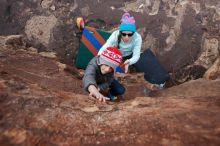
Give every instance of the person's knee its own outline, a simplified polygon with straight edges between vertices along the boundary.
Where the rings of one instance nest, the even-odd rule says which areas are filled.
[[[119,95],[123,95],[125,93],[126,89],[124,87],[120,87],[122,88],[118,89],[118,93]]]

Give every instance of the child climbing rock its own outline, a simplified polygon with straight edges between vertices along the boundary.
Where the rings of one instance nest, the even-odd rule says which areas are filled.
[[[100,101],[106,102],[104,101],[109,100],[114,100],[116,96],[120,95],[124,95],[125,89],[122,84],[121,84],[114,78],[114,74],[115,70],[119,65],[122,61],[122,55],[118,48],[116,47],[108,47],[99,55],[94,57],[89,63],[85,71],[85,73],[83,79],[83,85],[85,90],[88,91],[90,96],[96,98]],[[108,90],[107,94],[106,95],[102,94],[107,90]]]

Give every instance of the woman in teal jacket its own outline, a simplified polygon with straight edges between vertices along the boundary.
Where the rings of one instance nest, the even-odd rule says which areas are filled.
[[[129,66],[134,64],[138,61],[140,57],[142,40],[141,36],[136,30],[135,19],[127,12],[125,13],[124,13],[121,19],[121,23],[119,27],[119,30],[114,31],[106,42],[99,51],[98,54],[99,55],[108,47],[113,46],[117,46],[122,54],[123,59],[125,66],[125,73],[129,72],[128,71],[128,68]]]

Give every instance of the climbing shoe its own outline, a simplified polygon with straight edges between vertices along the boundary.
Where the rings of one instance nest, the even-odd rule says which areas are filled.
[[[111,101],[113,101],[117,99],[117,96],[112,95],[109,91],[108,96],[109,97]]]

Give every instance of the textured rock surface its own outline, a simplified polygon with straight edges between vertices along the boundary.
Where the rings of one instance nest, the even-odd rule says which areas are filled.
[[[210,67],[209,70],[208,69],[204,75],[204,78],[207,79],[211,80],[210,79],[212,80],[220,78],[220,58],[218,58],[213,65],[213,66]]]
[[[76,54],[79,43],[78,39],[75,34],[79,31],[74,26],[76,16],[83,16],[87,25],[107,30],[111,30],[117,27],[123,10],[129,11],[135,16],[139,30],[144,40],[142,48],[143,50],[149,47],[152,48],[162,63],[170,72],[174,73],[180,70],[189,65],[193,65],[200,55],[200,59],[195,64],[206,68],[207,70],[215,60],[218,55],[217,54],[208,60],[206,59],[207,53],[204,52],[211,50],[206,48],[211,45],[213,51],[219,52],[220,18],[220,2],[217,0],[206,1],[190,0],[132,0],[127,2],[120,0],[115,1],[93,0],[76,0],[72,1],[66,0],[61,1],[57,0],[27,1],[23,0],[19,1],[8,1],[4,0],[0,2],[2,8],[0,11],[1,16],[0,19],[0,35],[13,34],[25,34],[30,43],[40,50],[54,50],[62,61],[72,64]],[[181,77],[176,77],[179,82],[183,80]],[[48,26],[45,28],[45,23]]]
[[[219,69],[220,33],[220,0],[132,0],[126,1],[120,0],[30,0],[0,0],[0,35],[12,35],[7,37],[0,36],[0,145],[8,146],[15,145],[40,145],[44,146],[85,145],[106,145],[119,146],[123,145],[182,146],[191,146],[195,145],[204,146],[210,145],[215,146],[220,146],[220,91]],[[175,84],[185,83],[167,89],[150,92],[144,88],[142,78],[136,75],[132,78],[128,78],[123,82],[127,90],[124,99],[114,102],[100,103],[93,99],[88,98],[87,94],[82,89],[78,72],[75,68],[62,63],[72,64],[75,58],[79,42],[77,35],[79,31],[74,26],[76,16],[83,16],[87,25],[110,31],[117,28],[121,16],[124,10],[128,10],[135,17],[139,31],[143,39],[142,50],[150,47],[171,75]],[[198,79],[202,77],[206,79]]]
[[[51,32],[55,26],[57,21],[56,17],[52,16],[44,17],[46,16],[36,16],[27,21],[25,28],[25,32],[27,36],[28,39],[34,41],[38,41],[47,47],[47,46],[52,38],[52,32]],[[52,39],[51,41],[53,41]]]
[[[124,145],[129,146],[137,145],[138,146],[165,146],[169,145],[174,146],[191,146],[196,145],[205,146],[209,145],[216,146],[220,146],[220,141],[219,137],[220,131],[220,80],[209,81],[202,79],[189,82],[171,88],[158,91],[150,92],[151,96],[147,96],[143,89],[143,77],[139,76],[133,76],[123,81],[127,90],[124,99],[113,102],[101,103],[88,97],[82,89],[81,84],[81,80],[77,79],[77,75],[64,72],[66,65],[59,62],[50,53],[42,56],[32,47],[26,48],[20,36],[11,36],[9,37],[0,37],[0,144],[5,146],[18,145],[30,146],[34,145],[51,146],[60,146],[67,145],[82,146],[95,145],[118,146]]]

